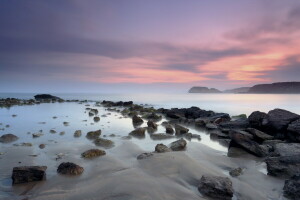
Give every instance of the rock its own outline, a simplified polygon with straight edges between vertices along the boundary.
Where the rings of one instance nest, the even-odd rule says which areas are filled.
[[[97,116],[93,118],[94,122],[99,122],[100,121],[100,117]]]
[[[151,120],[156,122],[162,119],[162,116],[160,115],[158,115],[153,112],[151,114],[145,115],[144,119],[145,117],[147,120]]]
[[[182,139],[175,141],[170,144],[170,149],[174,151],[180,151],[185,150],[187,143],[184,139],[180,138]]]
[[[209,197],[214,199],[225,200],[231,200],[233,196],[233,192],[232,183],[230,179],[226,177],[214,176],[202,176],[198,189],[201,193],[202,194]]]
[[[151,134],[150,137],[151,139],[156,140],[160,140],[174,138],[174,136],[168,134],[158,133],[156,134]]]
[[[157,144],[155,148],[155,151],[158,153],[162,153],[169,152],[172,150],[165,145],[163,144]]]
[[[100,146],[106,148],[110,148],[114,146],[114,142],[110,140],[101,138],[97,138],[99,139],[94,140],[95,145]]]
[[[56,132],[55,130],[51,129],[49,132],[53,134],[57,133]]]
[[[225,122],[220,123],[219,125],[221,128],[236,129],[245,129],[249,127],[250,125],[248,119],[239,119],[237,120]]]
[[[175,125],[175,133],[176,135],[180,135],[188,133],[189,129],[186,128],[180,125],[176,124]]]
[[[297,120],[289,124],[287,130],[288,130],[288,134],[287,135],[288,139],[294,142],[300,142],[300,119]]]
[[[44,149],[45,148],[45,144],[40,144],[39,147],[40,149]]]
[[[206,123],[206,129],[211,130],[218,129],[218,126],[212,123],[208,123],[207,125]]]
[[[201,140],[201,136],[197,134],[188,133],[184,135],[185,138],[189,140],[191,140],[193,138],[200,140]]]
[[[266,119],[267,115],[266,113],[258,111],[254,111],[256,112],[252,112],[248,118],[249,122],[251,127],[255,128],[259,128],[260,129],[265,122],[263,121]]]
[[[169,118],[173,119],[177,119],[181,118],[182,115],[178,113],[177,113],[173,110],[169,110],[166,112],[166,116]]]
[[[300,143],[278,143],[274,145],[274,153],[279,156],[295,156],[300,155]]]
[[[134,136],[132,137],[144,138],[145,137],[145,133],[146,129],[144,128],[138,128],[134,130],[129,133],[129,135]]]
[[[248,128],[247,130],[246,128],[246,131],[253,135],[254,138],[253,139],[258,142],[261,143],[266,140],[272,140],[274,137],[270,135],[256,129],[252,128]]]
[[[147,123],[148,127],[150,127],[154,129],[158,129],[157,128],[158,125],[154,122],[151,120],[150,119]]]
[[[65,126],[69,126],[69,122],[63,122],[64,127]]]
[[[65,131],[62,131],[58,134],[60,135],[64,135],[65,133]]]
[[[295,200],[299,200],[300,198],[300,174],[292,176],[289,180],[286,180],[284,186],[283,190],[284,192],[284,196],[289,198],[290,199]]]
[[[299,174],[300,172],[300,155],[298,154],[299,155],[290,156],[270,157],[265,160],[267,167],[268,175],[279,177],[290,177],[296,174]]]
[[[88,132],[86,136],[88,139],[95,139],[99,138],[99,137],[101,134],[101,130],[99,129],[100,130],[92,131]]]
[[[172,126],[169,124],[165,126],[166,130],[166,133],[169,134],[174,134],[174,130]]]
[[[82,174],[84,170],[83,167],[79,166],[79,165],[69,162],[65,162],[61,163],[58,167],[57,172],[61,174],[70,175],[77,175]]]
[[[12,134],[5,134],[0,137],[0,142],[5,143],[10,143],[15,141],[19,139],[16,135]]]
[[[243,169],[239,167],[240,168],[236,168],[230,171],[229,173],[232,177],[236,177],[241,175],[243,171]]]
[[[291,122],[295,121],[300,118],[300,116],[294,113],[281,109],[275,109],[268,112],[264,126],[271,130],[280,131],[285,131],[288,127],[288,126]]]
[[[42,133],[34,133],[33,132],[32,137],[35,138],[39,137],[43,135]]]
[[[80,137],[82,134],[81,130],[76,130],[74,133],[74,137]]]
[[[251,137],[250,137],[242,132],[238,131],[231,131],[230,133],[231,139],[232,139],[230,143],[229,148],[234,147],[238,147],[243,149],[249,153],[250,153],[256,156],[261,157],[267,156],[269,152],[268,153],[268,149],[264,146],[260,145],[254,141],[251,140]]]
[[[144,122],[142,118],[136,115],[135,114],[132,118],[132,123],[135,125],[142,124]]]
[[[158,130],[156,129],[155,129],[152,127],[147,127],[147,132],[151,134],[152,134]]]
[[[82,153],[81,156],[85,158],[92,158],[101,156],[106,155],[106,152],[104,150],[96,149],[91,149],[89,150],[88,150]]]
[[[212,140],[223,139],[228,139],[229,137],[229,135],[217,130],[215,131],[214,131],[210,133],[210,137]]]
[[[32,143],[20,143],[18,144],[14,144],[14,146],[22,146],[29,147],[33,146]]]
[[[89,112],[89,117],[91,117],[95,115],[93,112]]]
[[[15,167],[13,168],[12,177],[13,184],[27,183],[30,182],[37,181],[41,181],[46,179],[46,171],[47,167],[45,166],[22,166],[20,167]]]
[[[138,161],[139,160],[145,159],[153,156],[153,153],[143,153],[137,156]]]

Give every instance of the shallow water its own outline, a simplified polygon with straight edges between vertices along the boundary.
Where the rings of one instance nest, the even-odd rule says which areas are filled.
[[[123,118],[120,113],[107,111],[104,107],[95,107],[91,101],[89,106],[77,103],[53,103],[28,106],[15,106],[8,109],[0,108],[0,130],[0,134],[12,133],[18,136],[20,140],[7,144],[0,144],[0,152],[4,153],[0,158],[0,199],[20,199],[27,197],[40,200],[65,199],[177,199],[205,199],[197,190],[198,181],[203,174],[209,174],[227,176],[230,169],[237,167],[247,167],[246,174],[238,178],[231,178],[236,192],[234,199],[283,199],[282,194],[283,180],[267,176],[265,172],[265,166],[263,161],[247,154],[241,158],[230,158],[226,157],[227,148],[217,142],[210,140],[209,135],[204,132],[188,126],[192,133],[200,134],[202,139],[199,141],[195,139],[188,141],[187,150],[183,152],[174,152],[162,154],[157,154],[152,158],[139,161],[135,158],[141,153],[154,151],[155,145],[159,143],[168,144],[177,139],[159,140],[152,140],[147,133],[145,139],[122,140],[122,136],[127,136],[134,128],[130,118]],[[25,165],[47,165],[47,181],[11,186],[11,172],[13,167]],[[97,147],[89,140],[85,136],[88,131],[92,131],[102,129],[102,136],[115,142],[115,147],[105,150],[108,155],[91,160],[82,159],[80,154],[86,150]],[[67,177],[61,176],[56,173],[57,166],[62,162],[75,162],[85,168],[83,175],[76,177]],[[86,107],[97,108],[100,116],[104,114],[108,117],[101,117],[100,122],[95,123],[85,110]],[[31,142],[33,147],[12,146],[23,142]],[[41,130],[44,135],[38,138],[32,138],[32,134]],[[75,130],[82,130],[82,136],[78,138],[73,137]],[[162,133],[166,130],[160,125],[156,133]],[[42,143],[47,145],[45,149],[39,149],[38,145]],[[61,159],[56,160],[58,153],[63,155]],[[60,131],[65,131],[65,135],[60,135]],[[54,134],[48,131],[57,130]],[[115,137],[110,137],[109,134],[115,134]],[[66,126],[62,122],[70,123]],[[163,118],[158,124],[165,120]]]
[[[157,108],[161,107],[166,108],[171,108],[175,107],[182,108],[196,106],[206,110],[212,110],[216,112],[225,112],[232,115],[245,114],[249,115],[252,112],[257,110],[267,112],[275,108],[281,108],[300,114],[300,94],[188,94],[190,93],[182,94],[151,94],[147,93],[143,94],[69,94],[53,94],[65,99],[94,100],[99,101],[104,100],[121,101],[128,101],[132,100],[136,103],[150,104]],[[28,99],[32,98],[36,94],[16,93],[18,94],[10,93],[0,93],[0,98],[4,98],[11,97]]]

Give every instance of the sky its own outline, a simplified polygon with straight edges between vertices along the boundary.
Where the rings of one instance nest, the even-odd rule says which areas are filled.
[[[300,0],[294,0],[108,0],[0,0],[0,92],[87,92],[108,93],[131,92],[186,92],[191,86],[201,86],[214,87],[222,90],[264,83],[291,81],[300,81]]]

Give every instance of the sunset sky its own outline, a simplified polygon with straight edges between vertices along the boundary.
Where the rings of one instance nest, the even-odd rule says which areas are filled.
[[[0,0],[0,92],[123,92],[185,92],[194,85],[226,89],[265,83],[284,81],[300,81],[300,0],[294,0],[108,0],[104,1],[96,0]]]

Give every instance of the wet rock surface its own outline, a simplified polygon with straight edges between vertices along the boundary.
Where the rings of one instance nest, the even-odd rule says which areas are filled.
[[[151,153],[143,153],[137,156],[138,161],[139,160],[141,160],[149,158],[153,156],[155,154]]]
[[[232,183],[230,179],[226,177],[214,176],[202,176],[198,189],[203,195],[210,197],[214,199],[223,200],[231,200],[233,196],[233,192]]]
[[[19,139],[18,138],[16,135],[12,134],[5,134],[0,137],[0,142],[5,143],[10,143],[15,141]]]
[[[157,144],[155,147],[155,152],[160,153],[170,152],[172,150],[166,146],[167,145],[161,144]]]
[[[88,150],[82,153],[81,156],[84,158],[92,158],[101,156],[106,155],[106,152],[104,150],[96,149],[91,149],[89,150]]]
[[[101,130],[99,129],[100,130],[92,131],[88,132],[86,136],[88,139],[95,139],[99,138],[101,134]]]
[[[15,167],[13,168],[12,177],[13,184],[27,183],[30,182],[37,181],[41,181],[46,179],[46,171],[47,167],[45,166],[21,166],[19,167]]]
[[[145,136],[145,134],[146,128],[138,128],[134,130],[129,133],[129,135],[135,137],[140,138],[144,138]]]
[[[101,138],[96,139],[94,141],[95,145],[100,146],[106,148],[110,148],[114,146],[114,142],[110,140]]]
[[[82,174],[84,170],[83,167],[80,166],[76,164],[69,162],[64,162],[60,164],[57,169],[57,172],[61,174],[68,175],[78,175]]]
[[[175,141],[170,144],[170,149],[173,151],[181,151],[185,150],[187,143],[184,139],[180,139],[180,140]]]
[[[298,174],[293,176],[288,180],[286,180],[284,186],[283,190],[284,192],[284,196],[289,198],[290,199],[295,200],[299,200],[300,198],[300,174]]]

